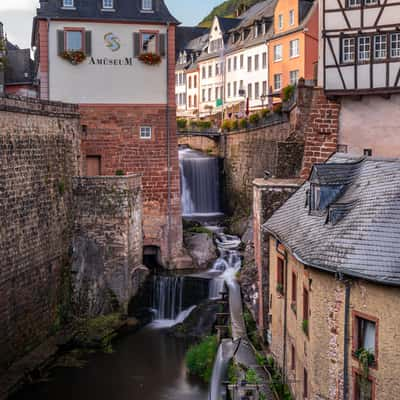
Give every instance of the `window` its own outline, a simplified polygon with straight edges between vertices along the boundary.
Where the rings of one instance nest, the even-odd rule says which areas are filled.
[[[231,72],[231,65],[232,61],[231,63],[231,58],[229,58],[228,61],[228,72]]]
[[[267,53],[265,52],[263,53],[262,54],[262,68],[265,69],[267,68]]]
[[[308,373],[306,369],[304,369],[303,382],[303,398],[306,399],[308,398],[309,391],[308,388]]]
[[[291,303],[291,307],[294,313],[296,314],[297,310],[297,277],[296,273],[293,272],[292,275],[292,291],[291,295],[292,299]]]
[[[247,68],[248,72],[251,72],[252,70],[252,57],[248,57]]]
[[[197,88],[197,75],[195,75],[194,78],[194,88]]]
[[[188,98],[188,105],[190,109],[192,106],[192,98],[190,95]]]
[[[228,83],[228,87],[227,91],[228,93],[227,92],[228,98],[231,97],[231,83]]]
[[[152,11],[153,9],[153,1],[151,0],[142,0],[142,10],[147,11]]]
[[[68,8],[73,8],[74,6],[74,0],[63,0],[63,7]]]
[[[260,97],[260,87],[259,82],[257,82],[254,84],[255,98],[257,101]]]
[[[354,323],[355,334],[354,337],[355,343],[353,343],[353,351],[357,353],[357,350],[364,349],[376,356],[376,331],[377,329],[375,320],[365,318],[356,313],[355,312]]]
[[[219,87],[216,87],[215,90],[215,98],[216,100],[219,99]]]
[[[282,59],[282,45],[275,45],[274,48],[274,61],[281,61]]]
[[[308,336],[309,332],[309,293],[307,289],[305,287],[303,290],[303,329],[304,333]]]
[[[290,71],[290,85],[297,85],[299,78],[299,70],[293,70],[295,71]]]
[[[355,58],[355,39],[353,38],[344,38],[342,41],[342,59],[343,63],[350,63],[354,62]]]
[[[252,84],[250,84],[252,83],[248,84],[248,97],[251,101],[252,97]]]
[[[296,367],[296,357],[295,348],[293,344],[291,346],[291,367],[292,371],[295,371]]]
[[[365,37],[359,37],[358,40],[358,60],[361,61],[366,61],[370,60],[371,48],[371,42],[370,37],[363,36]]]
[[[364,0],[364,3],[366,6],[373,5],[377,4],[377,0]]]
[[[274,77],[274,90],[276,91],[280,91],[282,87],[282,74],[275,74]]]
[[[244,67],[244,55],[240,55],[240,69],[243,69]]]
[[[151,139],[152,133],[152,127],[148,126],[144,126],[140,127],[140,138],[143,139]]]
[[[208,70],[208,78],[211,78],[212,76],[212,65],[209,65]]]
[[[368,379],[363,379],[360,375],[356,373],[354,376],[355,377],[354,384],[354,399],[357,400],[372,400],[373,398],[373,384],[372,380]]]
[[[102,5],[103,9],[113,9],[114,7],[114,0],[103,0]]]
[[[254,67],[255,71],[259,70],[259,55],[255,55],[254,58]]]
[[[70,51],[82,51],[84,50],[84,46],[83,41],[84,34],[83,30],[66,30],[65,33],[65,50]]]
[[[158,34],[153,32],[141,32],[141,52],[144,53],[157,53],[157,44]]]
[[[394,33],[392,34],[391,35],[391,57],[400,57],[400,33]]]
[[[254,29],[254,37],[257,38],[259,34],[259,25],[257,24],[255,24]]]
[[[263,95],[267,95],[268,90],[267,89],[267,81],[263,81],[262,84],[262,93]]]
[[[292,26],[295,24],[295,12],[294,10],[290,10],[289,13],[289,25]]]
[[[281,13],[278,17],[278,29],[281,30],[283,29],[283,18],[284,18],[282,14]]]
[[[206,67],[203,66],[202,69],[202,79],[206,79]]]
[[[361,6],[361,4],[362,0],[348,0],[347,5],[349,7],[357,7]]]
[[[210,87],[208,90],[208,101],[210,102],[212,99],[212,90]]]
[[[236,80],[233,84],[233,96],[236,97],[237,95],[237,82]]]
[[[386,59],[387,55],[387,39],[386,35],[378,35],[374,37],[374,58],[377,59]]]
[[[194,99],[193,104],[194,107],[197,107],[197,95],[194,95]]]
[[[206,102],[206,89],[203,89],[202,92],[202,102]]]
[[[284,292],[284,259],[278,256],[277,261],[277,284],[276,289],[279,294],[283,294]]]
[[[364,149],[363,152],[364,156],[366,156],[371,157],[372,155],[372,149]]]
[[[291,58],[300,56],[299,55],[299,40],[298,39],[290,41],[290,56]]]

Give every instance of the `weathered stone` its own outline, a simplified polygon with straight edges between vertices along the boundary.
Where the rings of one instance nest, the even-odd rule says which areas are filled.
[[[185,241],[185,245],[196,266],[200,268],[206,268],[210,266],[213,261],[217,259],[217,250],[213,240],[212,236],[207,233],[186,233],[184,241]]]

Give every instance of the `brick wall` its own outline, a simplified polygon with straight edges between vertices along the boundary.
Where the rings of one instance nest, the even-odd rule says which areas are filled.
[[[142,191],[140,174],[123,177],[77,177],[73,179],[73,189],[75,205],[74,250],[72,266],[75,296],[80,314],[93,316],[112,311],[114,295],[120,306],[126,310],[130,299],[134,296],[147,273],[147,269],[142,266]]]
[[[72,176],[79,175],[79,148],[80,130],[78,109],[74,106],[15,98],[0,98],[0,218],[2,222],[0,228],[0,368],[17,356],[29,350],[35,345],[45,338],[54,320],[60,272],[65,265],[72,236]]]
[[[166,105],[81,105],[81,124],[87,127],[82,146],[84,156],[101,156],[101,175],[115,176],[116,171],[120,169],[127,173],[138,173],[143,175],[143,220],[144,246],[160,246],[163,261],[167,262],[169,250],[168,237],[170,241],[172,257],[179,254],[182,244],[182,233],[177,139],[175,129],[170,127],[169,157],[171,166],[170,177],[171,199],[168,205],[168,164],[166,110]],[[152,139],[140,139],[140,126],[152,126]],[[175,110],[170,109],[170,126],[175,127]],[[169,204],[171,217],[170,232],[168,236],[168,209]]]

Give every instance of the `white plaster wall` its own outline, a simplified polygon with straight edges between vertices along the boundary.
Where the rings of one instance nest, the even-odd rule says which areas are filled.
[[[400,157],[400,95],[394,95],[389,99],[385,99],[379,96],[363,96],[361,101],[357,101],[347,98],[342,98],[342,107],[340,115],[339,144],[348,146],[348,152],[360,155],[362,155],[364,149],[372,149],[373,156],[384,157]]]
[[[206,106],[213,106],[212,113],[213,113],[222,111],[222,107],[216,107],[216,100],[215,93],[216,87],[224,87],[224,57],[216,57],[206,61],[199,62],[200,86],[200,92],[199,96],[200,106],[200,112],[204,115],[210,114],[210,110]],[[217,63],[221,64],[222,73],[216,76],[215,71],[215,66]],[[206,71],[206,78],[204,79],[202,74],[202,70],[205,65]],[[207,90],[206,91],[206,100],[207,101],[203,102],[203,89]],[[208,91],[211,87],[211,101],[208,101]],[[213,67],[212,68],[212,75],[213,76],[209,77],[209,66]]]
[[[50,100],[79,103],[136,104],[166,104],[166,57],[159,66],[148,66],[133,57],[133,33],[142,30],[155,30],[165,33],[167,28],[159,25],[148,25],[84,22],[58,21],[51,21],[49,31],[49,76]],[[96,58],[125,59],[126,57],[133,58],[133,66],[89,65],[90,58],[86,59],[82,64],[75,66],[59,57],[57,53],[57,30],[63,30],[65,27],[82,27],[92,32],[92,56]],[[121,46],[120,50],[113,52],[104,45],[104,34],[111,32],[119,37]]]

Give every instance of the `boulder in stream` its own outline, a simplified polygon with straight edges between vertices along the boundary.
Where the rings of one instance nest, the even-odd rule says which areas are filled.
[[[185,232],[184,241],[187,249],[195,264],[198,268],[205,269],[211,266],[213,262],[217,259],[218,255],[216,246],[214,242],[212,232],[201,232],[197,233],[189,231]]]

